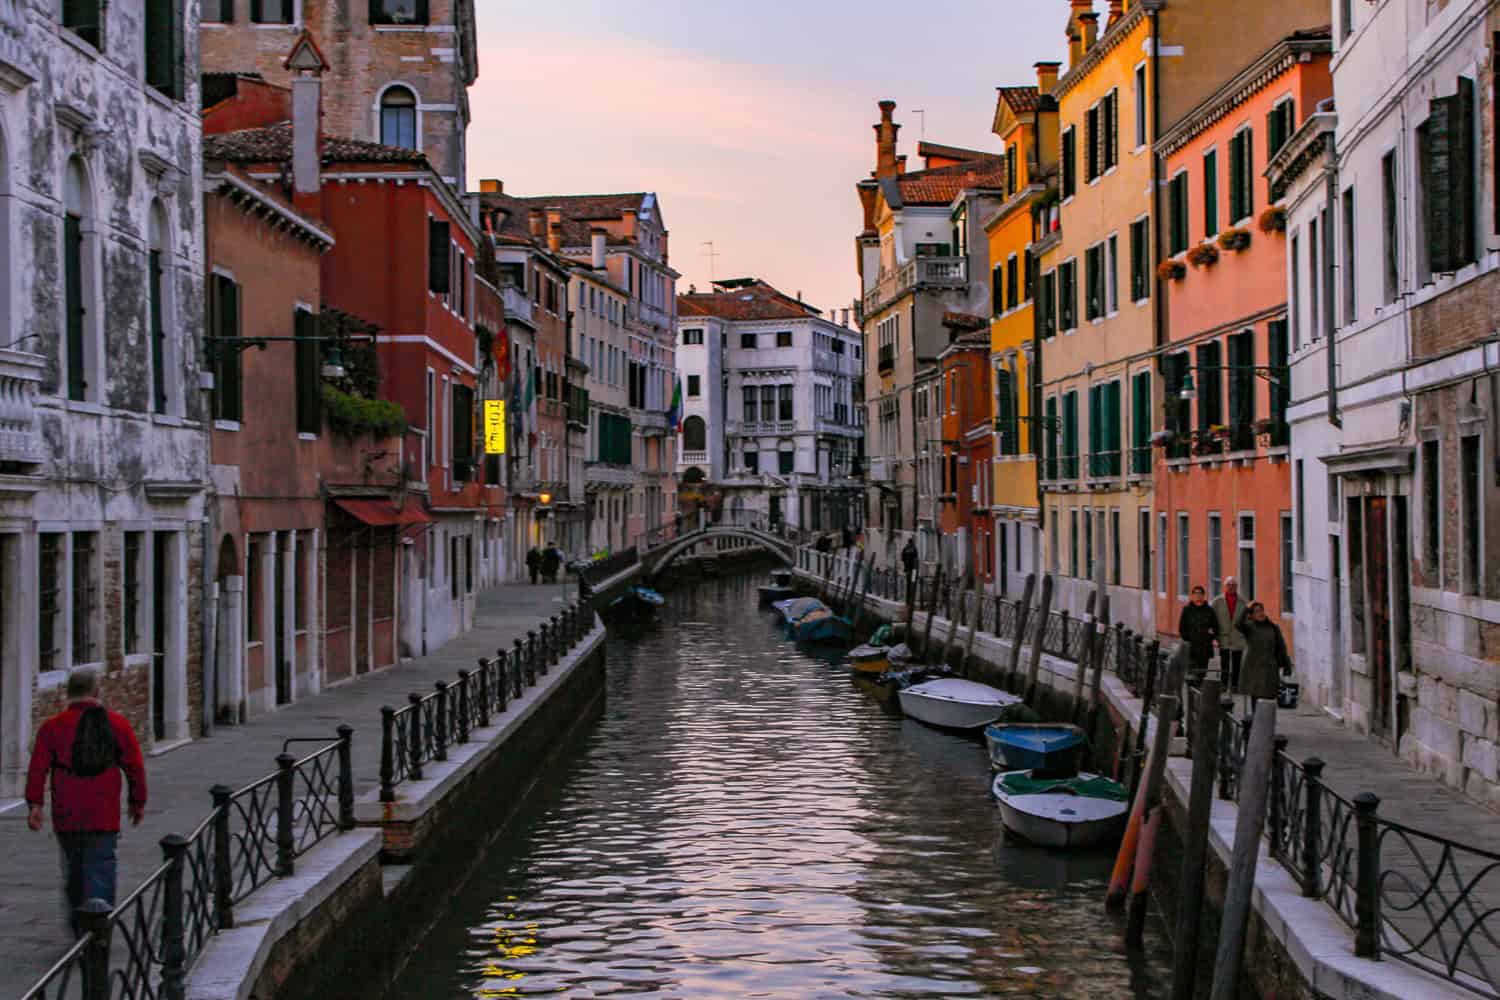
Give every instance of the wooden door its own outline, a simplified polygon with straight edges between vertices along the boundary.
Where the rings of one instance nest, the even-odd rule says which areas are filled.
[[[1388,515],[1388,499],[1384,497],[1370,497],[1365,500],[1364,532],[1367,609],[1369,628],[1367,662],[1372,684],[1371,726],[1373,734],[1387,740],[1391,732],[1391,712],[1393,697],[1393,659],[1391,645],[1390,567]]]

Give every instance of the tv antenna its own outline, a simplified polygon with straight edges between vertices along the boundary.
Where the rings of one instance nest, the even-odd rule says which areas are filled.
[[[715,249],[715,243],[712,241],[705,241],[702,245],[707,248],[703,253],[709,260],[711,284],[716,278],[715,272],[716,260],[720,255]]]
[[[925,109],[913,109],[913,113],[921,116],[920,131],[920,138],[925,140]]]

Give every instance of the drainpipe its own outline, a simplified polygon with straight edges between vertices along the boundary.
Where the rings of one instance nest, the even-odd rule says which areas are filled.
[[[216,496],[209,496],[207,500],[203,521],[200,564],[201,584],[201,606],[200,663],[203,676],[201,685],[202,715],[201,735],[205,737],[212,735],[217,705],[219,591],[217,583],[218,577],[216,562],[217,548],[212,544],[216,533],[213,512],[216,507]]]
[[[1161,160],[1153,148],[1159,136],[1160,118],[1160,54],[1161,44],[1159,14],[1161,6],[1160,0],[1145,0],[1150,19],[1151,53],[1150,86],[1150,141],[1153,147],[1150,152],[1151,173],[1150,192],[1153,252],[1152,261],[1158,263],[1163,260],[1161,232]],[[1167,344],[1167,318],[1168,300],[1165,292],[1166,283],[1152,271],[1156,292],[1156,308],[1154,312],[1154,342],[1158,350]]]
[[[1327,414],[1329,422],[1336,428],[1342,427],[1338,404],[1336,337],[1333,300],[1335,281],[1333,222],[1337,203],[1338,177],[1336,156],[1332,147],[1333,139],[1331,134],[1324,134],[1326,164],[1325,172],[1325,216],[1323,228],[1323,272],[1324,284],[1323,307],[1326,344],[1327,380]]]

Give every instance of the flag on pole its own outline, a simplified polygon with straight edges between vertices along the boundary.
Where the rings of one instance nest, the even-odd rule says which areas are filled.
[[[682,410],[682,389],[681,380],[678,376],[674,382],[674,390],[671,405],[669,420],[677,433],[681,434]]]

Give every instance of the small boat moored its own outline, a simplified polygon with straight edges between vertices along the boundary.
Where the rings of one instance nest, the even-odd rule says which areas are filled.
[[[868,642],[854,648],[849,654],[850,665],[856,672],[875,674],[885,673],[890,668],[892,646],[897,643],[904,628],[899,625],[884,624],[871,637]]]
[[[1020,697],[985,684],[958,678],[938,678],[903,688],[898,694],[904,714],[928,724],[949,729],[972,730],[1003,719],[1020,720],[1031,711]]]
[[[770,584],[759,586],[758,591],[760,603],[766,604],[781,600],[791,599],[797,597],[797,591],[792,582],[792,573],[788,570],[776,570],[771,573]]]
[[[992,788],[1005,828],[1035,845],[1060,848],[1089,847],[1119,838],[1129,809],[1128,792],[1123,785],[1101,776],[1088,773],[1061,774],[1040,770],[1001,772],[993,781]]]
[[[609,604],[607,610],[610,617],[620,621],[642,621],[653,617],[657,609],[665,603],[665,598],[658,592],[650,588],[637,585],[629,588]]]
[[[850,623],[837,615],[824,603],[812,597],[801,597],[788,600],[774,602],[772,606],[782,615],[791,636],[798,642],[848,642],[852,633]]]
[[[1076,769],[1077,756],[1088,741],[1080,727],[1066,724],[1026,723],[990,724],[985,730],[985,738],[993,768],[998,771],[1042,769],[1054,772]]]

